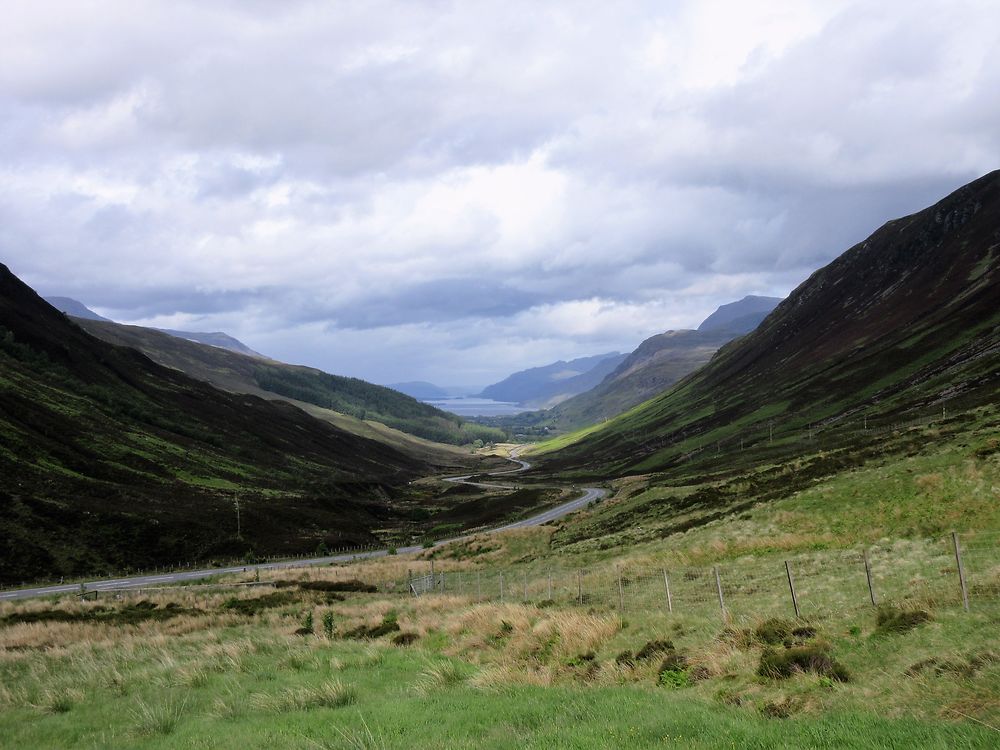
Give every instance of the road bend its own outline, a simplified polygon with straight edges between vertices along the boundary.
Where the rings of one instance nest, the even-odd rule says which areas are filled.
[[[7,601],[60,594],[86,592],[107,592],[175,585],[208,577],[258,570],[278,570],[376,558],[389,555],[386,549],[306,559],[215,568],[87,581],[75,583],[34,587],[0,592],[0,601]],[[465,540],[484,533],[497,533],[515,529],[543,525],[578,510],[606,496],[607,490],[595,487],[580,488],[581,496],[527,518],[496,527],[437,541],[432,546],[437,547],[453,542]],[[532,465],[519,457],[521,451],[515,448],[508,460],[516,464],[514,468],[487,473],[491,477],[506,477],[527,471]],[[514,489],[510,484],[474,481],[473,474],[443,478],[447,482],[494,489]],[[410,554],[423,550],[422,545],[397,548],[397,554]]]

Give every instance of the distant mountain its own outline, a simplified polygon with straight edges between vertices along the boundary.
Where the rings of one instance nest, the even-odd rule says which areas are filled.
[[[99,315],[88,308],[82,303],[72,298],[57,296],[43,297],[43,299],[58,310],[68,315],[80,318],[108,322],[113,322],[108,319]]]
[[[660,393],[687,375],[708,363],[718,349],[733,339],[754,329],[760,322],[781,300],[777,298],[747,296],[739,301],[721,306],[695,330],[669,331],[646,339],[595,387],[561,403],[552,409],[547,420],[550,426],[562,430],[575,429],[607,420]]]
[[[1000,170],[980,178],[919,213],[891,221],[805,281],[751,333],[723,347],[711,362],[667,391],[576,440],[547,458],[548,468],[602,476],[671,471],[676,478],[726,471],[750,461],[773,463],[794,453],[820,434],[826,445],[857,444],[865,430],[996,403],[1000,382]]]
[[[411,382],[396,383],[386,386],[417,399],[425,400],[444,399],[451,397],[450,391],[425,381],[409,381]]]
[[[749,295],[738,301],[720,306],[716,311],[703,321],[697,330],[702,332],[724,330],[732,331],[741,334],[751,331],[783,300],[780,298]]]
[[[441,443],[460,445],[470,443],[476,439],[497,440],[504,438],[503,432],[468,422],[453,414],[440,410],[395,390],[358,379],[329,374],[314,368],[287,364],[200,343],[156,329],[77,319],[77,323],[94,336],[110,343],[136,348],[158,363],[176,369],[227,391],[252,394],[272,399],[279,398],[302,406],[309,405],[364,421],[374,421],[415,436]],[[356,432],[356,427],[370,435],[369,428],[338,421],[337,425]],[[325,419],[331,415],[316,413]]]
[[[0,264],[0,543],[0,582],[11,583],[46,576],[70,575],[244,553],[250,548],[261,553],[305,552],[322,543],[374,542],[372,530],[413,522],[398,503],[409,491],[409,481],[427,472],[428,465],[384,444],[353,435],[314,418],[287,403],[220,391],[179,371],[156,364],[139,351],[98,341],[41,298]],[[237,530],[233,505],[239,499],[242,525]],[[75,319],[96,327],[116,324]]]
[[[268,357],[253,350],[237,339],[223,332],[195,332],[166,329],[156,329],[173,336],[224,349],[260,359],[269,359]]]
[[[174,336],[225,349],[261,359],[268,359],[265,355],[256,352],[235,338],[223,332],[194,332],[165,329],[155,329]],[[88,320],[112,323],[113,321],[97,314],[78,301],[67,297],[52,296],[42,298],[58,310],[73,317]]]
[[[521,404],[527,408],[547,408],[595,386],[623,360],[625,356],[616,352],[565,361],[561,360],[551,364],[514,373],[503,380],[484,389],[479,395],[484,398]]]

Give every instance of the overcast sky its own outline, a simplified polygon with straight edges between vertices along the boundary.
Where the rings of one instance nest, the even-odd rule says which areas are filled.
[[[193,330],[225,330],[272,357],[382,382],[423,379],[443,384],[486,384],[524,367],[611,350],[628,351],[653,333],[696,325],[718,305],[752,293],[781,296],[889,218],[919,210],[956,187],[1000,165],[1000,5],[995,0],[934,2],[537,2],[289,2],[99,2],[5,2],[0,34],[0,259],[42,294],[71,296],[117,321]]]

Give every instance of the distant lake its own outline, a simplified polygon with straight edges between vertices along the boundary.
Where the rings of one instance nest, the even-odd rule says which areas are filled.
[[[469,397],[471,398],[431,399],[423,401],[439,409],[445,410],[464,417],[483,416],[496,416],[517,414],[528,410],[516,403],[496,401],[490,399]]]

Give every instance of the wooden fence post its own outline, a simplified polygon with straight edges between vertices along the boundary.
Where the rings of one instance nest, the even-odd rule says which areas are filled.
[[[664,585],[665,590],[668,613],[673,613],[671,590],[670,589],[668,573],[665,567],[662,571],[663,575]]]
[[[504,602],[504,586],[503,575],[501,571],[499,574],[499,587],[500,603],[503,604]]]
[[[582,607],[583,599],[582,573],[578,568],[577,574],[578,590],[578,602]]]
[[[870,596],[871,601],[873,606],[877,606],[877,596],[873,584],[871,570],[866,547],[863,551],[863,559]]]
[[[800,611],[792,573],[789,561],[784,562],[793,605],[794,612],[796,617],[800,617]]]
[[[724,602],[723,592],[721,584],[721,580],[719,570],[717,566],[713,567],[713,568],[716,585],[720,607],[724,620],[727,620],[727,614]]]
[[[622,577],[620,568],[616,567],[617,579],[619,598],[620,611],[624,612],[624,594]]]
[[[552,575],[550,570],[547,579],[547,600],[552,602],[553,596]]]
[[[960,542],[957,532],[952,531],[952,539],[962,594],[963,604],[965,611],[969,611],[969,599],[967,586],[961,554]]]

